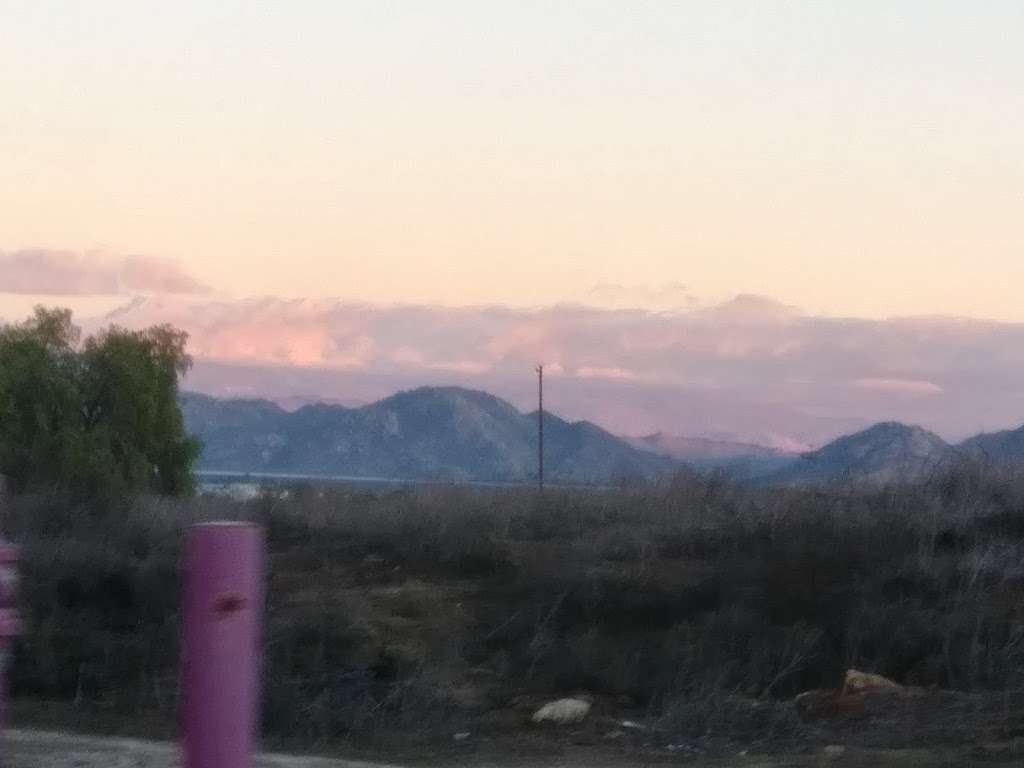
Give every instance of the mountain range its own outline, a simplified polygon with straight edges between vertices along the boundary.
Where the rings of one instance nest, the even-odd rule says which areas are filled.
[[[795,452],[753,443],[700,437],[678,436],[662,432],[635,438],[628,438],[629,442],[636,447],[670,457],[700,470],[723,469],[740,478],[752,478],[766,476],[789,465],[797,455]]]
[[[922,478],[933,472],[950,466],[957,458],[957,450],[937,435],[920,427],[885,421],[854,434],[841,437],[817,450],[803,454],[797,459],[764,479],[772,484],[803,485],[853,480],[877,484],[883,484],[900,480]]]
[[[537,480],[537,413],[523,413],[507,402],[485,392],[454,387],[420,387],[357,408],[316,402],[291,411],[265,399],[221,399],[185,392],[180,399],[188,430],[204,441],[199,469],[235,473],[278,473],[419,480],[526,482]],[[1024,466],[1024,428],[976,436],[954,445],[925,429],[896,422],[883,422],[800,455],[761,445],[660,433],[634,438],[620,438],[587,421],[568,422],[546,411],[544,415],[546,478],[559,483],[603,484],[668,476],[686,464],[699,470],[723,469],[739,479],[759,484],[799,486],[852,481],[876,484],[924,478],[967,457],[998,467]]]
[[[936,434],[918,426],[911,426],[896,422],[883,422],[854,434],[841,437],[814,451],[806,453],[779,470],[757,479],[771,484],[790,485],[805,485],[850,481],[883,484],[908,480],[921,480],[947,469],[964,460],[978,461],[996,469],[1024,469],[1024,427],[988,434],[981,434],[952,445]]]
[[[523,482],[536,480],[537,454],[537,413],[524,414],[505,401],[484,392],[453,387],[422,387],[357,408],[328,404],[311,404],[290,412],[267,400],[225,400],[192,393],[180,396],[187,429],[201,439],[205,446],[198,465],[201,470],[246,473],[285,473],[418,480]],[[671,472],[678,466],[671,458],[638,448],[586,421],[569,423],[546,411],[544,415],[546,477],[553,482],[599,484],[638,478],[651,478]]]

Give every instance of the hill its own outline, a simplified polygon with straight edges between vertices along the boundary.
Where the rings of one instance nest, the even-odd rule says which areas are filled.
[[[424,480],[527,482],[536,479],[536,412],[524,414],[507,402],[486,392],[455,387],[420,387],[358,408],[317,402],[292,411],[268,400],[222,399],[191,393],[180,395],[187,428],[205,443],[199,469],[246,473],[265,472]],[[906,480],[920,480],[962,458],[975,458],[999,467],[1024,466],[1024,428],[979,435],[953,447],[931,431],[895,422],[880,423],[799,456],[764,445],[660,433],[634,438],[619,438],[589,422],[569,422],[545,412],[546,472],[551,482],[605,484],[669,474],[685,463],[699,470],[724,469],[738,480],[766,485],[814,485],[835,482],[865,482],[875,484]]]
[[[1004,467],[1016,465],[1024,465],[1024,427],[1012,430],[1006,430],[993,433],[983,433],[962,442],[957,448],[965,455],[998,467]]]
[[[660,432],[636,438],[629,438],[629,442],[636,447],[654,452],[686,463],[700,470],[724,469],[738,479],[752,479],[766,475],[790,464],[797,455],[764,445],[702,437],[688,437]]]
[[[292,412],[264,400],[222,400],[189,392],[180,396],[187,427],[205,443],[199,469],[239,472],[266,472],[430,480],[529,481],[536,478],[536,414],[523,414],[507,402],[484,392],[454,387],[420,387],[359,408],[322,404],[308,405]],[[673,460],[637,448],[588,422],[567,422],[545,412],[545,473],[553,482],[606,483],[641,477],[648,478],[672,471],[678,465]]]
[[[922,479],[932,472],[952,464],[961,454],[935,434],[920,427],[893,422],[884,422],[857,433],[839,438],[817,450],[805,454],[782,469],[766,477],[769,484],[791,484],[798,485],[848,481],[875,483]]]

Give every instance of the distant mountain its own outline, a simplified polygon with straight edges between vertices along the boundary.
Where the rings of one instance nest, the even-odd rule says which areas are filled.
[[[659,432],[650,435],[629,439],[630,443],[636,447],[654,452],[686,463],[698,469],[724,469],[742,479],[757,477],[776,471],[792,462],[796,454],[765,445],[700,437],[688,437]]]
[[[358,408],[321,404],[307,405],[291,413],[267,400],[223,400],[187,392],[180,397],[187,428],[205,443],[199,463],[201,469],[241,472],[267,472],[388,478],[499,481],[527,481],[536,478],[536,414],[523,414],[505,401],[484,392],[452,387],[423,387]],[[675,461],[635,447],[588,422],[569,423],[545,411],[545,471],[552,482],[605,483],[640,477],[649,478],[675,470]]]
[[[260,472],[463,481],[530,481],[536,478],[536,413],[524,414],[505,401],[484,392],[454,387],[421,387],[360,407],[318,403],[290,410],[268,400],[215,398],[188,392],[180,396],[187,427],[205,443],[199,469],[246,473]],[[669,474],[685,463],[699,470],[725,469],[737,479],[770,485],[810,485],[834,482],[882,483],[921,479],[966,457],[980,459],[998,467],[1024,467],[1024,428],[975,436],[954,447],[926,429],[894,422],[880,423],[800,456],[766,445],[700,437],[680,437],[661,433],[623,440],[586,421],[571,423],[545,412],[545,463],[547,477],[553,482],[602,484]]]
[[[319,404],[338,405],[350,408],[357,408],[368,404],[367,401],[355,398],[351,399],[345,399],[331,398],[297,395],[291,395],[273,398],[272,402],[279,406],[284,410],[289,412],[293,412],[305,406]]]
[[[921,479],[930,473],[952,465],[961,454],[935,434],[922,428],[886,421],[854,434],[842,437],[814,451],[805,454],[782,469],[766,477],[765,481],[771,484],[789,484],[800,485],[847,481],[877,483]]]
[[[1000,467],[1016,465],[1024,465],[1024,426],[1013,430],[1006,430],[993,433],[983,433],[962,442],[957,448],[966,456]]]

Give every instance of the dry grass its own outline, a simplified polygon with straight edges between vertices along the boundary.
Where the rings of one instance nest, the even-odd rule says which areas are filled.
[[[270,495],[247,504],[207,498],[174,503],[146,499],[100,514],[50,498],[20,498],[8,510],[8,527],[25,549],[27,632],[18,650],[14,683],[20,697],[73,702],[79,711],[156,713],[170,719],[176,706],[177,566],[181,531],[191,522],[218,517],[256,519],[268,528],[272,567],[266,629],[264,726],[268,735],[312,745],[342,738],[363,742],[426,734],[446,738],[460,730],[495,734],[524,725],[510,704],[585,690],[598,696],[600,715],[580,739],[599,740],[627,713],[649,729],[633,745],[679,742],[709,753],[745,744],[767,749],[826,743],[836,735],[801,723],[787,700],[798,691],[834,685],[848,666],[873,670],[906,683],[970,692],[1007,705],[975,707],[976,718],[958,714],[959,738],[1012,739],[1024,726],[1016,692],[1024,688],[1024,480],[962,467],[926,485],[870,490],[840,488],[823,491],[754,490],[685,475],[667,486],[598,493],[546,493],[449,489],[371,494],[342,489],[295,489],[287,500]],[[905,742],[904,730],[874,725],[874,748]],[[938,743],[947,729],[920,736]]]

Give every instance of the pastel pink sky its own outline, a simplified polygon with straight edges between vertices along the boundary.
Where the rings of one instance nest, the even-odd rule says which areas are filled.
[[[660,429],[686,434],[724,434],[788,445],[812,444],[884,417],[919,422],[951,437],[1017,424],[1024,416],[1024,132],[1024,5],[1015,0],[779,3],[586,0],[575,2],[312,0],[290,3],[17,0],[4,6],[0,51],[0,320],[21,320],[36,302],[74,307],[82,324],[174,322],[189,331],[197,364],[186,385],[214,393],[366,401],[422,382],[483,387],[530,408],[536,360],[549,365],[552,408],[629,434]]]
[[[815,445],[883,419],[922,424],[951,439],[1018,425],[1024,418],[1024,323],[929,317],[876,320],[819,316],[759,295],[741,295],[723,303],[660,311],[638,308],[615,309],[566,304],[536,309],[496,306],[383,305],[320,299],[234,298],[212,295],[176,274],[168,287],[167,264],[161,269],[138,268],[130,275],[150,277],[147,291],[75,296],[10,295],[0,306],[0,319],[25,317],[35,301],[73,306],[87,334],[112,323],[133,328],[168,322],[187,331],[195,365],[184,387],[220,396],[269,398],[289,404],[323,400],[360,404],[417,386],[455,384],[493,392],[525,410],[534,408],[536,361],[546,363],[547,407],[566,418],[591,420],[615,432],[634,435],[662,431],[796,447]],[[38,259],[49,282],[60,283],[73,259]],[[109,260],[91,274],[119,274],[120,262]]]
[[[625,286],[613,302],[660,308],[662,287],[681,284],[704,305],[745,293],[763,294],[823,315],[874,317],[939,313],[1024,321],[1024,228],[1020,224],[1024,183],[1024,54],[1019,44],[1024,8],[1018,1],[936,2],[676,3],[615,1],[483,3],[467,0],[395,3],[366,0],[244,3],[34,0],[6,5],[0,32],[0,212],[0,249],[148,256],[176,262],[196,283],[230,296],[337,297],[358,302],[536,306],[591,300],[596,286]]]

